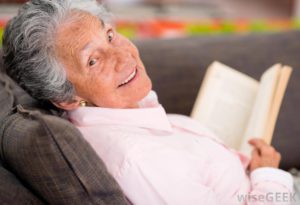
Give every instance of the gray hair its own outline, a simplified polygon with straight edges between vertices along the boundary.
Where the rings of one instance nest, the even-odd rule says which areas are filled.
[[[75,89],[71,82],[67,80],[66,72],[62,64],[55,55],[55,32],[62,23],[70,16],[70,12],[75,9],[79,9],[90,13],[99,17],[102,21],[107,22],[110,16],[103,6],[99,5],[96,0],[36,0],[31,0],[25,4],[19,11],[18,15],[11,19],[7,25],[3,37],[3,56],[6,73],[11,77],[25,90],[34,98],[45,101],[62,102],[72,102],[75,94]]]

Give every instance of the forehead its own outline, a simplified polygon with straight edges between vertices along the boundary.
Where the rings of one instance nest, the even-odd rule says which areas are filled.
[[[56,40],[56,46],[59,51],[66,51],[66,49],[69,51],[74,52],[83,48],[85,44],[89,42],[95,33],[100,34],[99,32],[104,28],[104,24],[102,20],[95,16],[83,11],[75,11],[71,13],[69,18],[63,23],[59,27],[57,31]]]
[[[64,23],[61,25],[60,30],[64,30],[69,28],[74,29],[81,26],[92,26],[103,27],[104,25],[103,21],[101,20],[96,16],[89,13],[85,11],[77,10],[73,10],[66,19]]]

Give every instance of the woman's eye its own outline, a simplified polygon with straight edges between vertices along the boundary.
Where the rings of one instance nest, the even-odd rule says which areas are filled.
[[[97,60],[95,59],[93,59],[89,61],[89,66],[92,66],[96,64]]]
[[[108,39],[110,43],[113,39],[114,37],[114,33],[111,29],[108,33]]]

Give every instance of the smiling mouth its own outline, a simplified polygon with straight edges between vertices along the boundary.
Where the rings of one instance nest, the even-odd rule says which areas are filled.
[[[124,86],[125,85],[132,81],[135,77],[137,73],[137,69],[135,69],[128,77],[128,78],[123,81],[118,87]]]

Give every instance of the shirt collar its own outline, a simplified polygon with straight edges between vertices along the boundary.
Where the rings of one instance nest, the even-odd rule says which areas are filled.
[[[138,103],[139,108],[129,109],[118,109],[95,107],[80,107],[72,111],[68,111],[68,117],[75,125],[80,126],[108,125],[121,125],[139,127],[143,128],[154,129],[163,131],[172,132],[172,128],[165,111],[163,107],[159,104],[157,96],[154,91],[150,91],[148,95]]]

